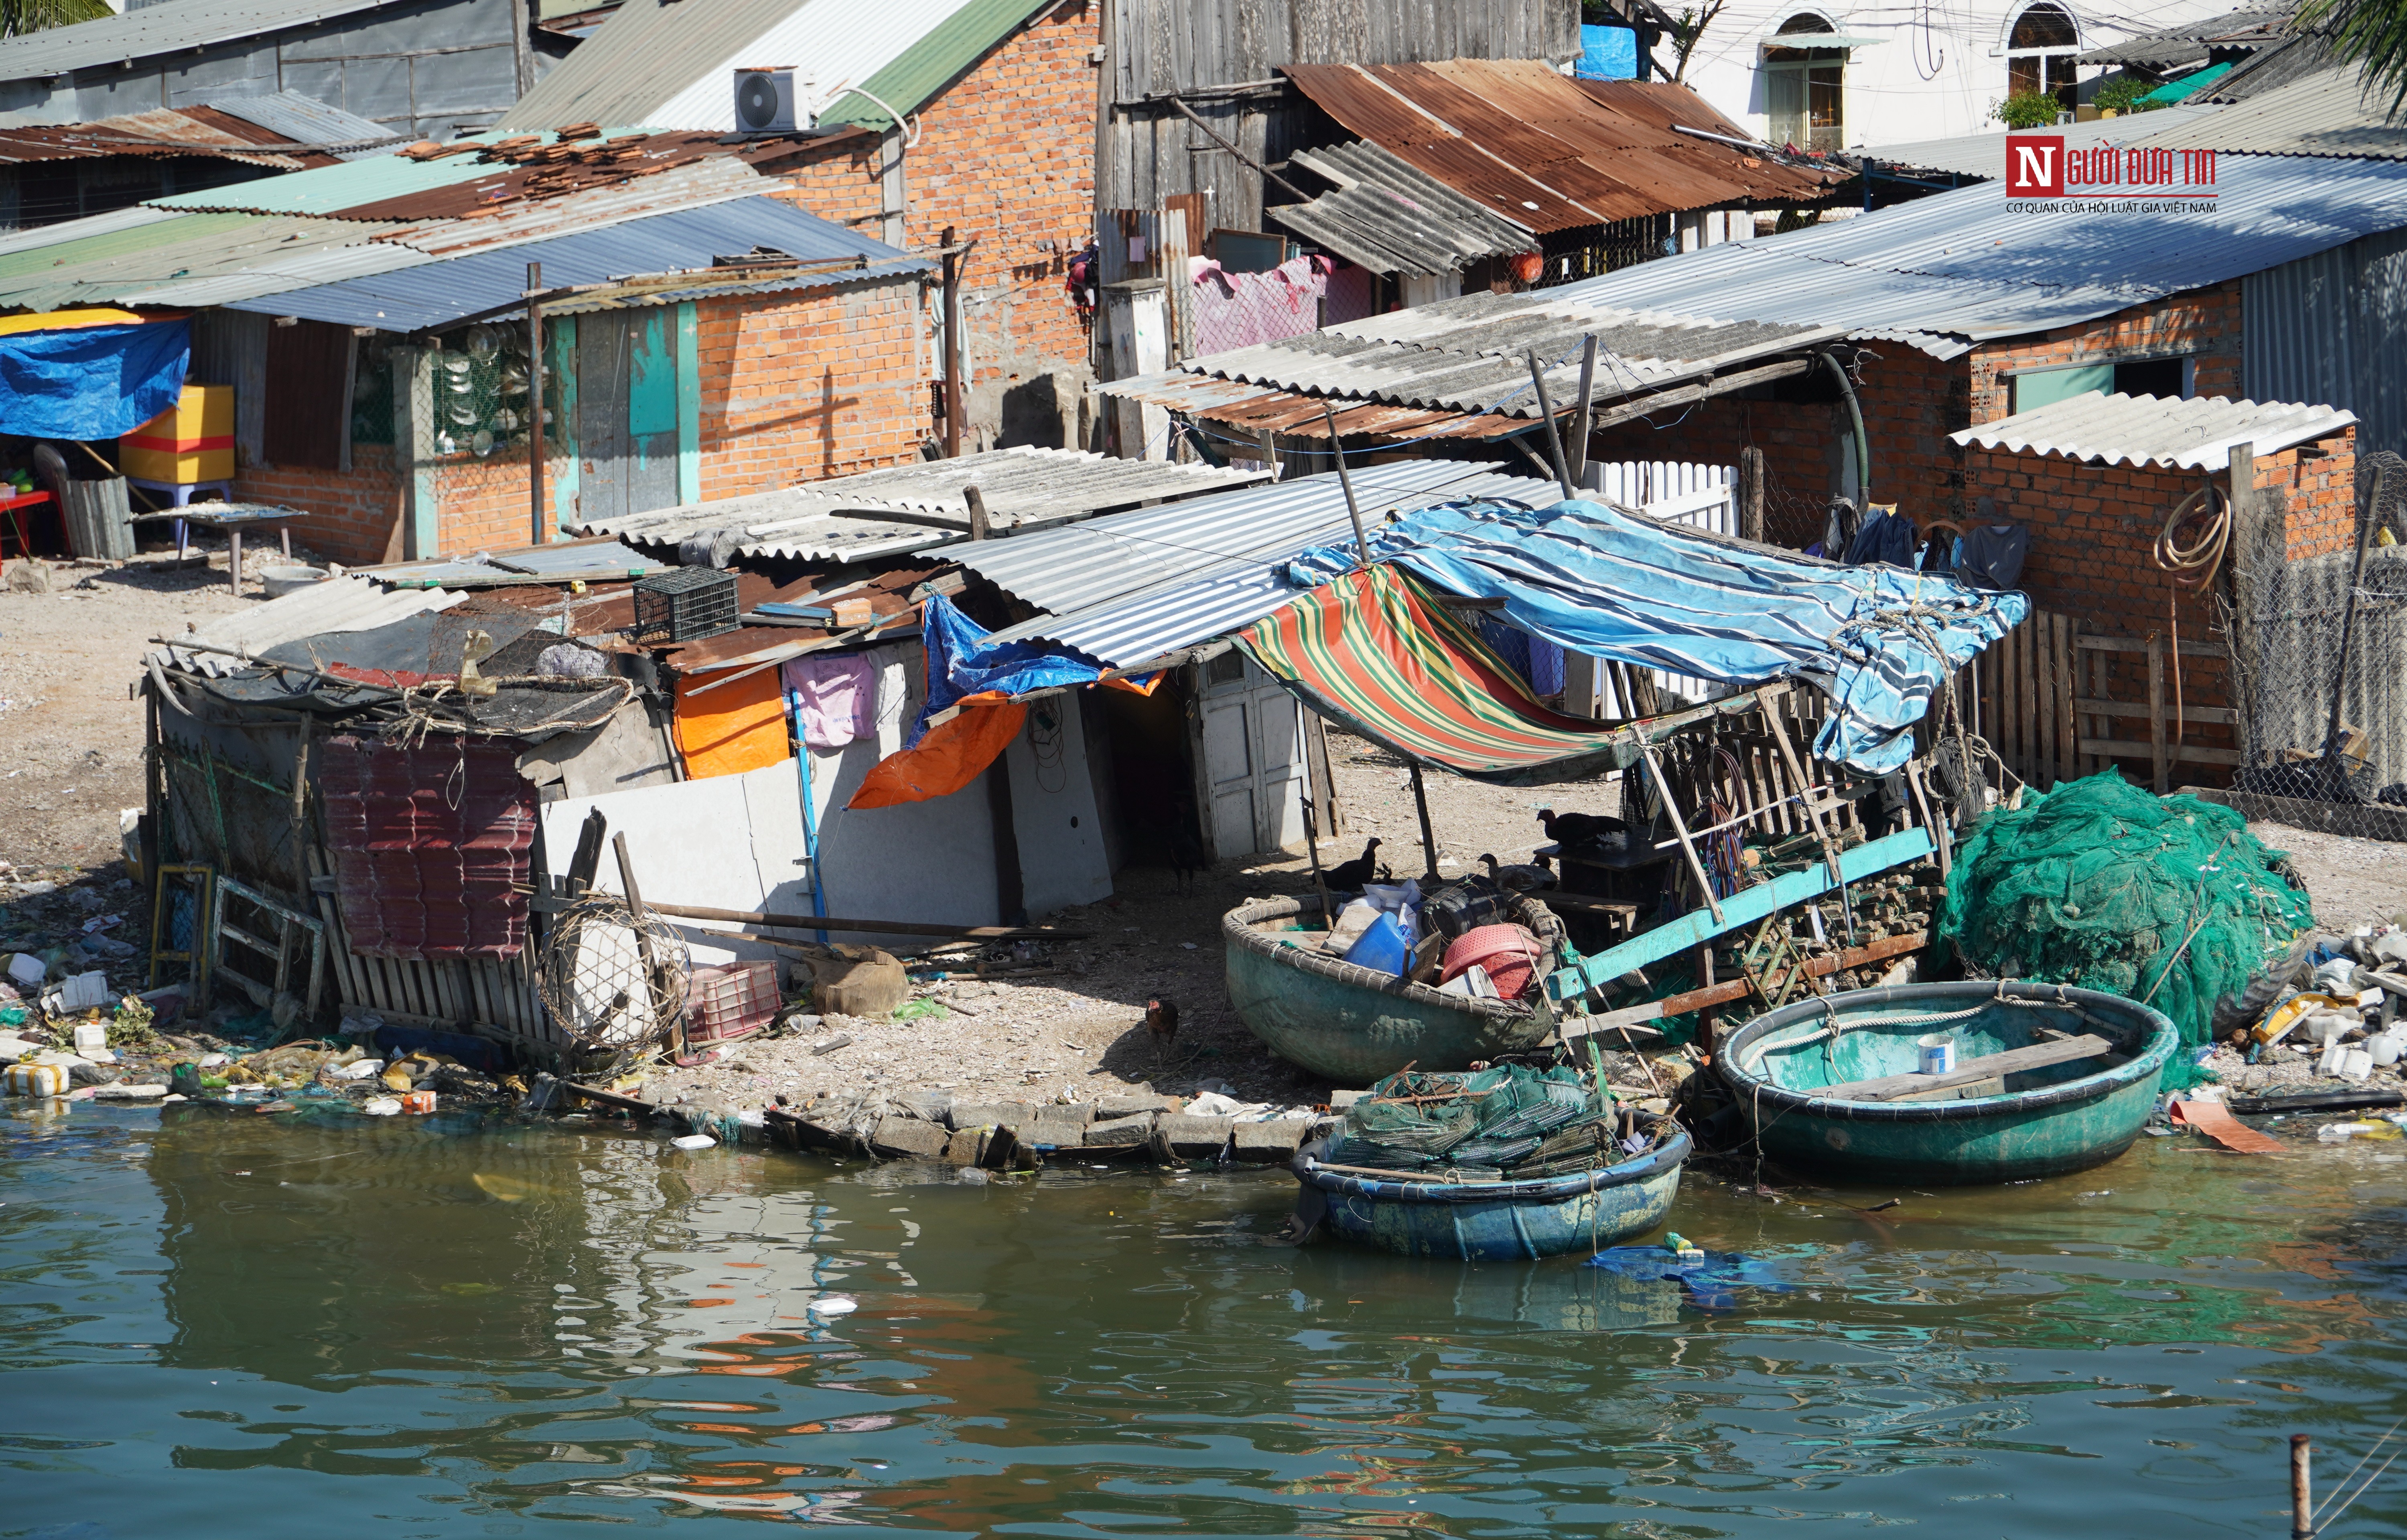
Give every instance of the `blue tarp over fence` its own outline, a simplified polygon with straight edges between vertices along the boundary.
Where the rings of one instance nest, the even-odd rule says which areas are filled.
[[[128,325],[88,326],[0,335],[0,432],[40,438],[93,441],[118,438],[176,405],[184,381],[190,354],[190,323],[178,320]]]
[[[1744,685],[1787,678],[1812,681],[1832,705],[1815,745],[1816,755],[1863,771],[1882,774],[1901,767],[1912,754],[1910,727],[1924,715],[1943,677],[2025,619],[2030,606],[2024,594],[1976,590],[1948,578],[1879,565],[1851,567],[1749,545],[1579,500],[1533,510],[1488,502],[1413,511],[1371,537],[1373,559],[1395,561],[1448,592],[1503,600],[1503,619],[1567,649],[1631,664]],[[1328,582],[1357,564],[1351,545],[1305,551],[1289,569],[1290,579],[1306,587]]]

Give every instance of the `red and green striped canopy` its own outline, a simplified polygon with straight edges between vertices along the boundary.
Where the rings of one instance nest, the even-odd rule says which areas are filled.
[[[1318,712],[1409,759],[1483,781],[1510,784],[1535,784],[1582,778],[1622,765],[1631,753],[1629,735],[1552,711],[1536,699],[1517,674],[1413,578],[1385,564],[1356,570],[1303,596],[1238,634],[1237,641],[1257,662]]]

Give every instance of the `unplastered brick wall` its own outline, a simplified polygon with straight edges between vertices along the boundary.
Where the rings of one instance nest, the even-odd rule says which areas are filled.
[[[2195,358],[2193,395],[2239,398],[2243,332],[2240,280],[2213,287],[2173,294],[2090,321],[2036,335],[1982,346],[1973,352],[1970,368],[1972,423],[1987,423],[2012,415],[2011,377],[2016,373],[2186,355]]]
[[[2086,632],[2144,638],[2153,631],[2170,636],[2176,618],[2170,605],[2174,586],[2154,559],[2153,545],[2173,510],[2208,479],[2197,471],[2118,465],[1974,447],[1966,451],[1966,484],[1985,520],[2012,521],[2030,529],[2030,552],[2018,586],[2040,609],[2075,616]],[[2355,437],[2352,428],[2334,439],[2257,458],[2255,480],[2263,517],[2285,530],[2291,561],[2347,547],[2354,526]],[[2186,640],[2206,640],[2210,611],[2200,595],[2183,593],[2177,616]]]
[[[1083,246],[1092,223],[1095,72],[1088,55],[1099,41],[1100,6],[1072,5],[1058,8],[1008,39],[946,89],[919,114],[919,141],[904,154],[906,247],[934,248],[947,226],[978,245],[966,260],[962,288],[966,441],[1062,444],[1075,435],[1075,406],[1090,377],[1088,335],[1062,287],[1068,260]],[[882,233],[884,145],[872,143],[787,172],[788,196],[799,205],[872,234]],[[931,291],[920,320],[932,358],[940,357],[939,307]],[[926,403],[918,415],[923,431],[934,431]]]
[[[294,542],[323,557],[353,566],[400,559],[404,553],[404,502],[395,450],[385,445],[354,445],[351,472],[303,467],[241,466],[234,487],[238,500],[300,509],[307,516],[291,526]]]
[[[439,460],[435,468],[434,484],[441,553],[452,556],[523,547],[534,541],[534,521],[527,453],[522,448],[497,450],[488,457],[458,456]],[[566,457],[554,453],[546,457],[546,507],[556,508],[553,491],[568,466]],[[547,538],[556,537],[548,528]]]
[[[701,494],[706,500],[738,496],[900,462],[913,455],[925,436],[929,390],[919,333],[917,284],[908,280],[862,284],[794,297],[720,298],[697,303],[698,346],[701,384]]]

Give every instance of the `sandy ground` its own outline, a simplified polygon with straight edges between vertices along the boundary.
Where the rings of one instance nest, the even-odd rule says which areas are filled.
[[[0,582],[0,860],[14,864],[17,877],[56,880],[106,865],[121,856],[120,809],[142,806],[142,707],[130,692],[150,637],[175,633],[261,600],[254,584],[240,600],[229,593],[221,550],[207,565],[175,566],[173,553],[142,557],[116,570],[54,564],[48,570],[51,592],[21,593]],[[11,575],[24,563],[10,561]]]

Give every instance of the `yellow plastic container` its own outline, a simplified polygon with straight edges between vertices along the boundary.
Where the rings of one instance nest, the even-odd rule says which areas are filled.
[[[231,385],[186,384],[175,407],[120,437],[121,465],[126,476],[141,480],[181,485],[233,479],[235,473],[235,389]]]
[[[65,1066],[19,1064],[7,1067],[4,1075],[0,1075],[0,1090],[11,1095],[64,1096],[70,1088],[70,1070]]]

